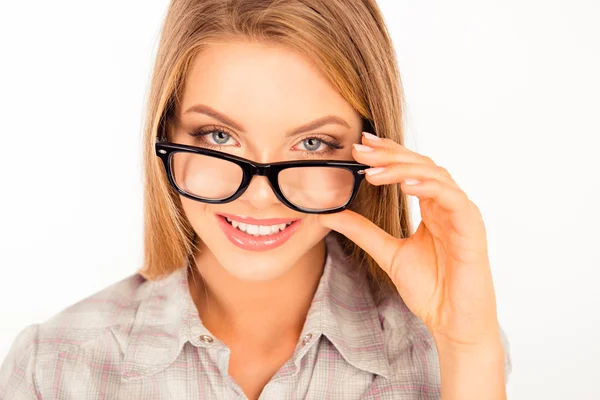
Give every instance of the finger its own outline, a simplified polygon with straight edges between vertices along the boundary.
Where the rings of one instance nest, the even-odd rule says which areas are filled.
[[[365,217],[348,209],[341,212],[330,214],[319,214],[317,217],[319,223],[328,228],[336,231],[342,234],[355,243],[369,254],[382,269],[392,277],[391,265],[400,240],[390,235]]]
[[[376,148],[397,147],[403,147],[396,142],[388,138],[383,138],[367,132],[362,132],[361,142],[362,144]]]
[[[402,145],[388,138],[381,138],[367,132],[363,132],[362,141],[363,145],[376,149],[380,149],[391,153],[406,160],[410,159],[416,162],[425,164],[436,165],[434,161],[431,158],[413,151]],[[401,162],[400,158],[397,160]]]
[[[402,191],[407,194],[415,196],[421,199],[432,199],[444,210],[452,212],[462,212],[468,210],[469,200],[467,196],[463,191],[456,187],[452,187],[441,182],[435,179],[428,179],[415,184],[409,184],[403,181],[400,186]]]
[[[446,169],[440,166],[414,163],[398,163],[380,167],[370,168],[365,170],[366,178],[368,182],[374,185],[378,185],[398,183],[407,179],[426,180],[436,179],[444,183],[449,186],[458,187],[456,183]]]
[[[415,163],[435,165],[429,158],[413,152],[411,152],[401,147],[373,147],[360,144],[353,144],[352,153],[355,160],[361,163],[375,167],[389,165],[389,164],[402,162],[407,163]]]

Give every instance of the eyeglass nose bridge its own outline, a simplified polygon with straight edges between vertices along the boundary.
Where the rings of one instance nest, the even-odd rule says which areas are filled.
[[[273,168],[272,168],[271,164],[257,164],[259,163],[252,165],[251,172],[251,176],[264,176],[268,178],[271,178],[274,172]]]
[[[275,180],[277,173],[277,169],[270,164],[251,163],[253,164],[247,164],[249,173],[246,177],[243,192],[247,190],[255,176],[264,176],[267,180],[268,184],[278,200],[286,204],[290,204],[285,198],[277,187],[278,185]]]

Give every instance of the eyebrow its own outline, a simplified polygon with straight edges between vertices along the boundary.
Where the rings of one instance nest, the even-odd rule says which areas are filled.
[[[294,136],[302,133],[316,129],[329,124],[337,124],[345,127],[351,129],[350,125],[341,117],[332,115],[328,115],[302,125],[286,133],[286,137]],[[198,104],[187,109],[184,113],[185,114],[192,112],[203,114],[213,118],[243,133],[247,133],[245,128],[239,123],[225,115],[206,105]]]

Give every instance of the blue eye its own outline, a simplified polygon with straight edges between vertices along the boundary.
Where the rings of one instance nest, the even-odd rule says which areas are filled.
[[[206,126],[187,133],[192,137],[199,139],[201,145],[211,148],[234,147],[239,147],[239,143],[235,139],[233,134],[228,133],[225,129],[214,126]]]
[[[302,141],[302,143],[307,151],[316,151],[320,148],[323,143],[321,140],[314,138],[307,138]]]
[[[323,156],[328,155],[344,148],[339,141],[339,140],[331,136],[322,135],[318,136],[314,135],[315,136],[306,137],[298,142],[294,147],[295,149],[300,151],[307,156]]]
[[[230,139],[231,137],[228,133],[221,131],[216,130],[218,131],[213,131],[211,134],[212,139],[216,144],[223,145],[227,143]]]

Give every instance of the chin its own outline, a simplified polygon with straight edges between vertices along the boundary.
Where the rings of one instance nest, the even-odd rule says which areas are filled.
[[[272,254],[259,254],[245,255],[231,252],[229,253],[216,253],[215,255],[217,260],[223,269],[236,278],[243,281],[251,281],[258,282],[275,280],[284,275],[299,261],[299,257],[291,253],[284,254],[283,256],[276,256]]]

